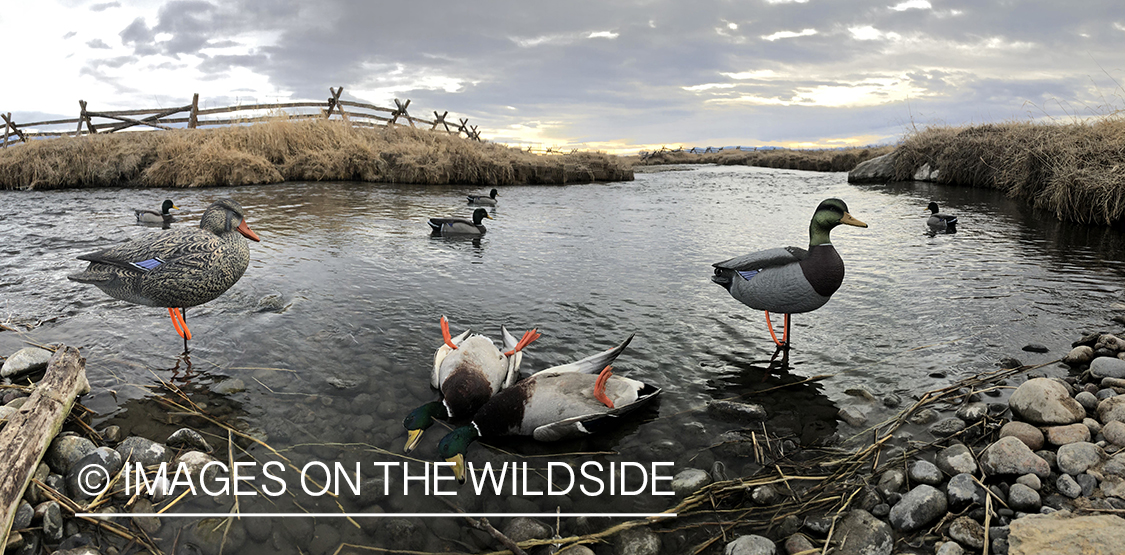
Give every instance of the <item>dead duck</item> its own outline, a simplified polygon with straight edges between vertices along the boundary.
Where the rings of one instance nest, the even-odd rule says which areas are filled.
[[[144,209],[134,209],[137,222],[147,224],[167,224],[175,221],[174,216],[168,212],[172,209],[180,210],[170,199],[164,201],[160,211]]]
[[[930,229],[934,231],[944,231],[948,233],[952,233],[956,231],[957,217],[955,216],[939,213],[939,205],[935,202],[930,202],[926,209],[931,212],[927,220],[927,224]]]
[[[518,342],[502,324],[501,329],[505,352],[500,352],[489,338],[467,330],[456,337],[451,337],[447,319],[443,315],[440,320],[444,342],[435,354],[431,377],[431,386],[441,392],[442,399],[425,404],[411,411],[402,423],[409,433],[404,449],[408,453],[416,448],[424,431],[433,424],[433,418],[469,418],[495,393],[519,380],[519,369],[523,356],[522,350],[529,344],[539,338],[540,334],[534,329],[525,333]]]
[[[468,203],[472,204],[490,206],[496,206],[497,202],[496,198],[498,193],[497,189],[493,188],[488,195],[468,195]]]
[[[439,442],[439,456],[454,464],[454,473],[460,483],[465,481],[465,455],[470,444],[480,437],[529,436],[539,441],[550,442],[591,434],[609,425],[617,418],[639,407],[660,393],[660,389],[640,381],[613,375],[609,365],[631,341],[632,335],[616,347],[573,363],[543,370],[496,394],[475,413],[470,424],[454,429]]]
[[[478,208],[473,212],[472,221],[458,218],[432,218],[427,222],[431,228],[431,235],[444,237],[455,236],[467,236],[482,235],[486,233],[487,229],[482,223],[484,218],[493,219],[484,208]]]
[[[770,334],[777,346],[774,356],[784,351],[783,363],[787,360],[789,345],[790,314],[809,312],[822,307],[840,286],[844,276],[844,263],[830,241],[830,231],[840,223],[864,228],[868,225],[849,215],[847,205],[841,199],[829,198],[820,203],[813,215],[809,230],[810,241],[808,250],[795,247],[782,247],[755,252],[713,264],[714,270],[712,281],[724,287],[735,299],[752,308],[765,311],[766,319]],[[784,313],[783,338],[779,342],[770,321],[770,312]]]
[[[213,202],[203,214],[198,228],[180,229],[162,233],[155,233],[103,250],[77,257],[90,263],[86,270],[67,276],[70,280],[94,285],[112,297],[135,304],[167,308],[179,335],[184,338],[185,352],[192,335],[186,324],[186,308],[203,304],[218,297],[236,283],[248,267],[250,252],[247,240],[260,241],[258,235],[248,227],[240,204],[230,198]]]

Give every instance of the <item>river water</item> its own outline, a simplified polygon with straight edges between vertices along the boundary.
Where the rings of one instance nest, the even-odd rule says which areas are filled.
[[[1117,328],[1109,319],[1122,310],[1125,236],[1113,230],[1066,224],[989,191],[921,184],[849,185],[845,175],[742,167],[663,167],[639,172],[632,183],[504,187],[483,239],[431,239],[426,218],[470,214],[462,199],[481,187],[327,183],[298,183],[222,189],[162,190],[114,189],[0,193],[0,322],[32,331],[0,333],[0,353],[10,354],[28,342],[76,345],[85,357],[93,391],[81,403],[95,412],[94,428],[117,424],[126,433],[162,440],[183,425],[203,431],[220,459],[239,461],[288,461],[286,493],[239,496],[240,512],[450,512],[446,499],[469,511],[500,513],[663,511],[674,504],[668,496],[644,494],[537,496],[525,491],[480,494],[442,482],[455,496],[427,495],[419,480],[404,494],[401,466],[388,473],[384,495],[378,461],[416,465],[433,459],[445,427],[433,427],[410,458],[403,458],[402,416],[436,396],[427,383],[434,350],[441,344],[438,316],[447,315],[455,334],[468,327],[498,340],[500,323],[517,333],[536,326],[544,336],[528,348],[523,369],[536,370],[605,350],[635,332],[636,338],[614,366],[617,373],[659,386],[663,395],[604,434],[554,445],[519,439],[471,446],[468,459],[476,464],[516,462],[541,470],[550,462],[642,463],[669,462],[661,476],[723,462],[730,476],[753,473],[760,462],[730,444],[730,430],[754,431],[802,445],[833,443],[861,431],[836,419],[840,407],[857,406],[873,424],[899,410],[885,405],[993,368],[1006,356],[1031,364],[1058,360],[1083,333]],[[134,225],[132,209],[157,207],[168,197],[185,210],[176,226],[196,225],[207,204],[226,195],[239,201],[262,243],[251,243],[252,263],[243,278],[223,297],[187,312],[193,339],[189,374],[166,310],[128,305],[64,277],[85,267],[75,256],[160,230]],[[762,317],[710,282],[711,263],[751,251],[785,245],[806,246],[809,217],[820,200],[840,197],[868,228],[838,227],[831,236],[848,269],[844,284],[825,308],[793,317],[791,366],[786,374],[765,371],[773,348]],[[459,538],[458,518],[313,519],[273,517],[239,522],[240,552],[331,552],[339,543],[427,550],[496,548],[487,537]],[[362,467],[363,491],[318,496],[296,491],[295,471],[312,461]],[[761,403],[770,416],[764,426],[725,421],[701,409],[713,398]],[[165,519],[156,543],[169,548],[187,527],[181,542],[207,544],[201,525],[189,519]],[[927,234],[925,206],[932,200],[961,220],[957,234]],[[228,512],[235,497],[198,495],[181,501],[174,511]],[[215,420],[269,444],[253,444],[181,409],[186,403],[168,382]],[[576,519],[561,519],[563,536],[580,530]],[[1029,342],[1046,345],[1046,355],[1020,351]]]

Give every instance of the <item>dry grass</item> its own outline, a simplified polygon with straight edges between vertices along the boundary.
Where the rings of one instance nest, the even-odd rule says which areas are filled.
[[[849,171],[861,162],[889,153],[895,148],[891,146],[827,150],[794,150],[784,149],[745,151],[741,150],[726,150],[701,154],[683,152],[663,151],[655,153],[643,160],[636,160],[636,165],[685,164],[745,165],[774,168],[829,172],[840,172]]]
[[[937,182],[998,189],[1010,197],[1028,202],[1035,207],[1053,212],[1060,220],[1094,224],[1117,224],[1125,220],[1125,118],[1107,117],[1095,121],[1064,124],[1051,124],[1020,122],[963,127],[938,127],[928,128],[907,137],[900,147],[895,164],[895,180],[910,180],[916,169],[927,163],[939,170]]]
[[[598,153],[581,153],[557,156],[537,155],[498,145],[471,141],[439,132],[398,127],[352,127],[340,121],[310,120],[280,120],[263,124],[220,128],[108,134],[38,141],[0,150],[0,189],[46,189],[117,186],[150,187],[199,187],[272,183],[288,180],[333,180],[435,184],[461,183],[482,185],[567,183],[632,180],[632,169],[616,157]]]

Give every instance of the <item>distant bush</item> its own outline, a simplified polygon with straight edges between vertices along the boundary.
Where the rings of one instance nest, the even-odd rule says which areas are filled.
[[[861,162],[889,153],[893,150],[893,146],[838,149],[796,150],[785,149],[753,150],[749,151],[735,149],[704,153],[660,151],[651,154],[646,157],[636,157],[632,159],[635,165],[688,164],[743,165],[787,169],[828,172],[848,172]]]

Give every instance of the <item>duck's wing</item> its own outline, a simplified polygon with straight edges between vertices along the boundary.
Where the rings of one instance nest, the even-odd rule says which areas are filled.
[[[77,259],[133,271],[148,272],[168,263],[182,259],[208,258],[222,247],[218,236],[202,233],[196,229],[186,229],[164,233],[154,233],[140,239],[127,241],[109,248],[79,256]]]
[[[785,266],[791,264],[798,263],[808,257],[808,250],[790,246],[754,252],[713,264],[715,275],[711,278],[716,283],[728,285],[734,273],[741,273],[748,279],[761,270]]]
[[[455,218],[432,218],[428,222],[433,232],[437,234],[477,234],[481,233],[480,229],[470,220]]]
[[[617,419],[638,408],[660,393],[661,389],[636,380],[614,376],[607,383],[607,394],[614,400],[615,408],[611,409],[596,402],[591,412],[562,419],[537,426],[529,434],[538,441],[551,442],[597,433],[617,425]]]
[[[434,358],[431,376],[431,386],[435,389],[440,389],[440,384],[441,380],[439,371],[442,363],[446,357],[453,349],[444,343],[436,351]],[[471,329],[467,329],[462,333],[452,338],[453,345],[459,345],[471,334]]]
[[[522,350],[516,352],[511,355],[506,357],[507,371],[502,388],[508,388],[520,379],[519,368],[522,362],[523,354]],[[513,350],[517,347],[519,340],[509,333],[505,326],[502,323],[501,328],[504,352],[508,352]]]
[[[564,373],[596,374],[600,372],[607,366],[611,364],[624,350],[629,344],[636,334],[634,333],[617,346],[608,350],[595,354],[574,362],[549,368],[536,373],[536,376],[541,375]]]

